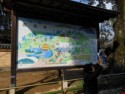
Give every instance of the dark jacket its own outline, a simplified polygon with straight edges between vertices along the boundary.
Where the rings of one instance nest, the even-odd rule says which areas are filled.
[[[98,64],[96,64],[95,66],[94,64],[95,72],[92,72],[84,73],[84,87],[83,85],[84,89],[85,94],[98,94],[98,89],[97,82],[97,78],[102,70],[104,68]]]

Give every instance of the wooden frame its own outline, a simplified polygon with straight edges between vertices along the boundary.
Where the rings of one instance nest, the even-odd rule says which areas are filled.
[[[33,68],[27,69],[21,70],[23,69],[17,69],[16,58],[17,53],[16,48],[17,50],[17,43],[16,45],[17,41],[16,38],[17,40],[17,18],[21,16],[22,17],[30,18],[34,18],[35,16],[35,19],[40,19],[43,17],[41,16],[42,17],[33,15],[32,16],[28,13],[17,12],[16,10],[12,10],[11,13],[12,25],[12,29],[11,27],[12,31],[12,41],[11,39],[12,43],[12,48],[11,46],[12,50],[11,48],[12,52],[11,57],[12,58],[11,61],[12,62],[11,65],[11,83],[13,83],[12,86],[16,86],[16,82],[15,81],[16,77],[16,73],[17,71],[20,72],[24,72],[28,71],[26,72],[33,71],[47,70],[50,69],[48,70],[53,70],[58,69],[58,70],[62,69],[73,68],[81,68],[84,66],[78,65],[80,66],[76,65],[78,66],[73,66],[59,67],[44,68]],[[98,30],[98,24],[95,23],[90,25],[92,27],[96,27],[96,30]],[[42,20],[48,20],[53,21],[52,18],[46,18],[44,19]],[[89,27],[89,25],[87,24],[83,24],[83,26]],[[57,19],[56,21],[55,19],[55,22],[59,22],[61,21]],[[69,24],[72,22],[68,22],[66,21],[63,23],[69,23]],[[78,24],[76,23],[76,25],[80,25]]]

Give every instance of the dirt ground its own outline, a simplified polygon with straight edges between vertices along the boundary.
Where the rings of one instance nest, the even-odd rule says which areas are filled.
[[[16,78],[17,87],[28,85],[41,84],[39,83],[55,82],[61,80],[60,78],[57,70],[48,70],[46,71],[41,71],[33,72],[29,72],[17,73],[17,80]],[[62,86],[62,84],[60,83],[57,83],[53,84],[39,86],[35,86],[29,87],[26,88],[22,87],[18,89],[16,89],[16,94],[43,94],[40,92],[45,92],[52,91],[61,90]],[[10,86],[10,71],[2,71],[4,72],[0,72],[0,89],[5,88],[9,88]],[[65,80],[69,80],[73,79],[80,78],[82,77],[82,73],[81,69],[76,69],[74,70],[75,69],[66,71],[65,76]],[[0,94],[8,94],[8,91],[4,91],[0,90]],[[70,85],[70,86],[74,84],[69,83]],[[73,93],[67,93],[70,94],[75,94]]]
[[[17,89],[16,90],[16,94],[42,94],[41,92],[61,90],[62,86],[62,84],[60,83],[51,84],[47,85],[37,86],[28,87],[26,88],[20,86],[24,86],[38,84],[52,82],[58,81],[62,81],[61,78],[60,76],[59,78],[59,72],[56,70],[49,70],[45,71],[29,72],[23,72],[17,73],[16,82],[16,86],[21,88]],[[9,88],[10,86],[10,77],[11,79],[10,73],[10,69],[11,55],[11,51],[2,51],[0,50],[0,94],[8,94],[8,90],[4,91],[6,90],[1,90],[1,89],[5,88]],[[64,78],[65,80],[69,80],[73,79],[82,78],[82,76],[83,74],[81,69],[71,69],[73,70],[68,70],[64,73],[65,77]],[[71,86],[72,85],[70,81],[69,86]],[[71,93],[70,93],[68,94],[73,94]]]

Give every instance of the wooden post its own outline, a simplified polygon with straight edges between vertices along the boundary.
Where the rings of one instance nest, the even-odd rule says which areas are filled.
[[[66,94],[66,88],[68,88],[68,83],[69,82],[65,81],[65,75],[66,69],[62,69],[62,88],[64,92],[64,94]]]
[[[9,94],[15,94],[15,90],[14,87],[16,87],[16,47],[17,49],[16,44],[17,28],[16,16],[16,12],[13,10],[11,10],[11,45],[12,43],[11,48],[11,77],[10,88],[11,88],[9,92]]]
[[[60,68],[58,71],[58,79],[61,80],[62,78],[62,73]]]
[[[15,94],[15,89],[10,89],[9,92],[9,94]]]

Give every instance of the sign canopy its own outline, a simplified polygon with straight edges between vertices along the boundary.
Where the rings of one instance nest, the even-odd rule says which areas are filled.
[[[88,5],[83,4],[74,2],[70,0],[4,0],[5,6],[10,5],[10,2],[8,1],[12,1],[12,8],[16,10],[18,13],[18,15],[23,15],[33,17],[51,20],[62,22],[64,22],[68,23],[85,25],[89,24],[95,24],[101,22],[105,21],[103,20],[109,20],[107,19],[115,17],[118,13],[119,12],[103,9],[96,7],[95,7]]]

